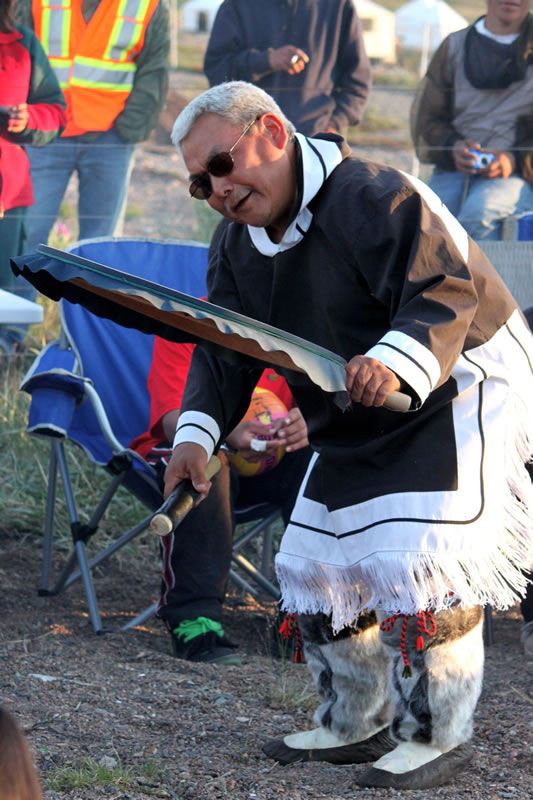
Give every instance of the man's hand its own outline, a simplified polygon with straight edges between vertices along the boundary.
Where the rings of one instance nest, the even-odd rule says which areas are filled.
[[[202,446],[189,442],[178,445],[175,449],[165,471],[164,482],[165,480],[164,493],[165,500],[179,483],[186,479],[190,479],[195,489],[201,496],[197,502],[201,502],[208,495],[212,483],[206,478],[205,471],[207,460],[207,454]]]
[[[305,447],[309,444],[306,423],[298,407],[296,407],[289,411],[286,417],[280,422],[275,423],[277,427],[276,437],[278,442],[284,444],[286,448],[286,452],[294,452]]]
[[[511,152],[505,151],[481,150],[481,146],[472,140],[467,139],[458,141],[454,144],[452,153],[456,169],[464,173],[483,177],[488,179],[501,178],[508,178],[514,171],[516,165],[514,156]],[[486,167],[479,169],[474,168],[475,155],[471,151],[473,150],[480,152],[489,153],[494,156],[493,161]]]
[[[474,169],[474,165],[475,157],[471,150],[481,150],[481,145],[473,140],[466,139],[464,140],[458,140],[453,146],[452,152],[455,168],[459,171],[468,174],[478,174],[478,171]]]
[[[483,170],[479,170],[477,174],[490,179],[499,178],[508,178],[511,176],[515,169],[516,164],[514,155],[510,152],[504,151],[488,151],[494,155],[494,159],[490,165]]]
[[[241,456],[249,461],[258,463],[267,457],[268,453],[278,448],[281,444],[279,440],[268,438],[274,436],[276,429],[274,424],[265,424],[255,421],[244,421],[238,424],[226,439],[227,443],[233,448],[238,451]],[[259,452],[252,448],[252,440],[260,439],[264,446],[264,450]]]
[[[357,355],[350,360],[346,366],[346,388],[352,401],[360,403],[366,407],[383,405],[388,395],[400,389],[400,382],[395,373],[378,360],[362,355]]]
[[[10,106],[9,119],[6,130],[11,133],[21,133],[26,129],[29,118],[29,113],[27,103],[22,103],[11,107]]]
[[[304,70],[309,61],[309,57],[304,51],[297,47],[289,44],[276,49],[270,48],[268,52],[269,62],[270,66],[273,71],[284,71],[291,75],[297,74]]]

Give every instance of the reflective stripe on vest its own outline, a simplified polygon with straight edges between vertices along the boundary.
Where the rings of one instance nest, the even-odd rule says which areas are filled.
[[[69,83],[69,78],[72,61],[69,59],[62,59],[50,58],[49,60],[59,82],[60,86],[63,90],[67,88]]]
[[[137,67],[136,60],[142,49],[147,29],[158,6],[158,0],[101,0],[88,23],[84,20],[81,0],[31,0],[36,33],[41,41],[59,81],[67,102],[68,121],[62,137],[76,136],[88,131],[108,131],[123,110],[133,88]]]
[[[102,89],[111,91],[130,92],[133,84],[136,67],[134,63],[130,62],[119,64],[105,60],[76,56],[70,82],[70,86],[77,86]]]
[[[129,55],[135,48],[143,35],[145,20],[150,4],[150,0],[120,0],[118,13],[101,59],[76,56],[73,60],[69,58],[69,45],[72,13],[71,8],[72,0],[42,0],[42,23],[41,42],[63,90],[70,85],[114,91],[131,91],[133,84],[133,74],[136,68],[134,63],[127,60]]]
[[[49,58],[68,58],[69,54],[69,39],[71,20],[71,0],[43,0],[42,5],[42,22],[41,43]]]
[[[128,52],[136,46],[142,34],[143,28],[143,24],[149,4],[149,0],[121,0],[117,17],[115,21],[108,45],[104,52],[104,57],[116,61],[120,61],[126,58]]]
[[[69,58],[69,41],[71,21],[71,0],[43,0],[42,7],[42,20],[41,43],[49,58],[50,63],[55,72],[62,90],[67,89],[70,69],[73,60]]]

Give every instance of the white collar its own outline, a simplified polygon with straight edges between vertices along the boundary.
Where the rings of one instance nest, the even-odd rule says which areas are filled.
[[[270,257],[291,248],[300,242],[310,226],[312,219],[312,214],[307,206],[312,200],[335,168],[343,159],[340,148],[336,142],[320,139],[310,139],[297,132],[296,138],[301,150],[303,178],[302,202],[298,214],[288,227],[279,243],[272,242],[265,229],[251,226],[247,226],[251,238],[254,245],[261,254]]]
[[[484,17],[476,22],[475,26],[478,33],[494,40],[502,44],[510,44],[518,38],[519,33],[507,34],[496,34],[490,31],[486,26]]]

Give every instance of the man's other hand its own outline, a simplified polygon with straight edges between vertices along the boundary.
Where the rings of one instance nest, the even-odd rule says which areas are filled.
[[[515,169],[516,164],[514,155],[510,152],[506,151],[489,151],[494,155],[494,159],[489,166],[482,170],[480,170],[478,174],[490,179],[499,178],[508,178],[511,176]]]
[[[275,423],[277,427],[276,437],[277,441],[285,445],[287,452],[294,452],[305,447],[309,444],[307,430],[307,426],[299,408],[295,407],[289,411],[286,417],[280,423]]]
[[[469,174],[476,174],[479,172],[474,168],[475,158],[473,151],[477,151],[481,150],[481,145],[473,140],[467,139],[456,141],[452,149],[452,155],[455,167],[458,171]]]
[[[395,373],[378,360],[362,355],[357,355],[350,360],[346,366],[346,388],[352,401],[360,403],[364,406],[382,406],[389,395],[400,389],[400,382]]]
[[[164,494],[165,500],[175,487],[184,480],[190,479],[194,488],[200,495],[197,504],[207,497],[212,484],[206,477],[205,470],[208,459],[206,451],[200,445],[186,442],[177,446],[174,451],[165,471],[164,482]]]
[[[26,129],[29,119],[29,113],[27,103],[22,103],[10,107],[9,118],[7,129],[9,133],[21,133]]]

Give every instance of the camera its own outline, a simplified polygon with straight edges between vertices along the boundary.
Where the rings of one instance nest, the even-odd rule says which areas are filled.
[[[475,150],[468,151],[474,156],[474,160],[472,164],[473,169],[478,170],[483,169],[487,167],[494,161],[495,157],[492,153],[488,153],[482,152]]]

